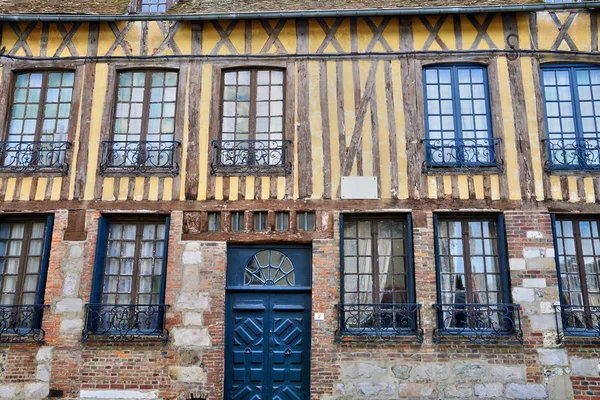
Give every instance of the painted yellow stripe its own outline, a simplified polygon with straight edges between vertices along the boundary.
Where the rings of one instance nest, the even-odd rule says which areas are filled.
[[[578,202],[579,200],[578,192],[577,187],[577,180],[575,176],[569,176],[567,179],[568,183],[569,197],[569,202]]]
[[[99,153],[99,148],[96,144],[100,142],[101,131],[102,127],[101,124],[107,85],[108,65],[99,63],[96,68],[91,119],[90,128],[88,160],[86,182],[84,196],[84,200],[93,200],[97,173],[97,168]]]
[[[135,184],[134,189],[133,198],[135,201],[139,201],[143,200],[144,185],[145,179],[144,177],[136,177],[135,180]]]
[[[38,183],[35,196],[35,200],[44,200],[45,196],[45,192],[47,187],[48,182],[48,178],[46,177],[42,177],[38,178]],[[0,182],[1,184],[1,179]]]
[[[130,178],[126,177],[121,177],[119,181],[119,187],[118,200],[127,200],[129,181]]]
[[[218,176],[215,180],[215,199],[218,200],[223,200],[223,178],[222,176]]]
[[[500,198],[500,193],[499,176],[497,175],[491,175],[490,178],[490,191],[491,199],[494,200],[499,200]]]
[[[513,111],[509,85],[501,83],[509,82],[507,62],[506,58],[497,58],[498,68],[498,77],[500,84],[500,99],[502,114],[504,140],[506,152],[506,174],[508,181],[509,199],[514,200],[521,200],[519,176],[519,171],[517,159],[518,156],[516,148]]]
[[[12,177],[8,178],[5,196],[4,201],[12,201],[15,192],[16,182],[16,178]]]
[[[285,178],[283,177],[278,177],[277,180],[277,199],[283,199],[285,196],[286,195],[285,190]]]
[[[159,178],[155,176],[154,176],[150,178],[148,197],[148,200],[152,200],[153,201],[158,200],[158,194]],[[185,174],[181,174],[182,179],[184,179]],[[184,186],[186,185],[181,185]]]
[[[480,175],[475,175],[477,176],[473,176],[473,180],[475,192],[475,198],[479,200],[484,199],[484,177]]]
[[[363,176],[373,176],[374,173],[373,168],[373,156],[372,141],[371,137],[372,133],[372,127],[371,123],[372,117],[371,103],[369,103],[364,118],[364,122],[362,126],[362,154]],[[364,91],[363,89],[366,85],[369,70],[372,62],[376,62],[379,70],[381,67],[381,62],[368,60],[359,60],[359,67],[361,87],[361,96]]]
[[[443,177],[444,187],[444,194],[447,195],[452,195],[452,180],[451,176],[447,175]]]
[[[253,176],[247,176],[246,179],[246,186],[245,199],[248,200],[252,200],[256,197],[254,195],[255,177]]]
[[[19,200],[24,201],[25,201],[29,200],[31,189],[33,179],[30,177],[23,177],[21,183],[21,188],[19,198]]]
[[[428,185],[428,198],[433,199],[437,198],[437,178],[434,176],[429,176],[427,177]]]
[[[266,176],[262,176],[264,177],[261,177],[261,196],[260,198],[264,200],[268,200],[270,196],[270,177]]]
[[[172,200],[173,194],[173,178],[171,177],[166,177],[165,179],[164,177],[164,182],[163,187],[164,187],[162,200],[167,201],[168,201]]]
[[[324,174],[323,163],[324,156],[323,151],[322,126],[319,77],[319,66],[318,62],[309,62],[308,76],[309,82],[309,117],[311,136],[312,172],[312,199],[319,199],[323,197],[324,185],[323,178]]]
[[[398,170],[398,197],[401,199],[405,199],[409,197],[408,188],[408,177],[406,151],[405,122],[403,107],[403,100],[401,76],[401,70],[400,61],[396,60],[391,62],[392,70],[392,82],[387,83],[392,85],[392,91],[394,102],[394,110],[396,126],[397,146]]]
[[[593,183],[593,178],[589,177],[585,177],[587,178],[584,178],[584,184],[586,196],[586,202],[590,203],[594,203],[595,201],[595,191]]]
[[[62,181],[63,177],[54,177],[53,182],[52,190],[50,200],[57,201],[55,200],[60,200],[60,196]]]
[[[559,176],[551,175],[550,178],[552,199],[555,200],[563,200],[562,197],[562,192],[561,188],[560,177]]]
[[[229,199],[233,201],[238,200],[239,186],[239,177],[235,176],[231,176],[230,178],[230,182]]]
[[[464,175],[460,175],[457,177],[459,188],[459,198],[462,199],[468,199],[469,197],[468,182],[468,177]]]
[[[106,201],[110,201],[114,200],[114,187],[115,179],[112,177],[105,177],[103,181],[102,190],[103,188],[102,195],[102,200]]]
[[[341,179],[340,176],[341,172],[339,154],[339,130],[337,105],[338,103],[336,85],[336,75],[337,67],[336,62],[327,62],[328,103],[330,130],[330,149],[331,171],[331,188],[332,198],[336,198]]]
[[[202,66],[202,89],[200,105],[200,114],[203,118],[200,118],[199,163],[199,187],[197,199],[202,200],[206,199],[207,186],[208,166],[209,140],[209,129],[211,110],[210,106],[211,102],[212,74],[212,67],[209,63]],[[196,134],[195,132],[191,132],[191,134]]]

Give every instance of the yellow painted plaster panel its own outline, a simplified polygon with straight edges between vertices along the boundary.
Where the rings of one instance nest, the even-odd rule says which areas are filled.
[[[586,197],[585,201],[589,203],[594,203],[595,201],[595,191],[593,183],[593,178],[589,177],[585,177],[587,178],[584,178],[584,184]]]
[[[292,53],[296,53],[296,32],[295,21],[290,19],[286,21],[278,37],[279,40],[285,51],[279,51],[274,43],[268,48],[264,48],[268,40],[269,36],[259,20],[252,20],[252,53],[256,54],[263,52],[271,54]],[[273,30],[276,27],[280,20],[269,20],[265,22],[270,25]]]
[[[202,88],[200,104],[200,115],[205,117],[200,119],[200,138],[198,146],[199,146],[199,175],[201,178],[198,183],[199,187],[197,200],[206,200],[207,181],[204,177],[208,176],[209,131],[210,120],[207,116],[211,115],[211,96],[212,66],[208,64],[203,64],[202,69]],[[195,135],[195,132],[190,132],[191,135]]]
[[[215,199],[218,200],[223,200],[223,176],[219,176],[215,178]]]
[[[438,43],[434,40],[429,48],[425,49],[423,47],[427,40],[430,33],[418,17],[414,17],[412,20],[414,44],[415,50],[443,50]],[[439,32],[439,36],[449,49],[456,49],[456,44],[454,32],[454,24],[452,18],[446,18]],[[428,17],[425,17],[429,22],[431,26],[434,26],[442,16],[432,16]]]
[[[514,200],[520,200],[521,196],[520,192],[519,171],[517,159],[517,154],[515,138],[514,121],[512,102],[509,85],[501,83],[509,81],[506,58],[498,58],[498,78],[500,83],[500,98],[502,114],[504,140],[504,144],[506,152],[506,173],[508,181],[509,199]]]
[[[529,14],[525,13],[518,13],[517,16],[517,26],[519,32],[530,32],[529,21]],[[519,37],[519,49],[531,49],[531,39],[530,35],[526,34],[520,34]]]
[[[115,179],[112,177],[105,177],[103,181],[102,190],[102,200],[106,201],[110,201],[115,200],[114,197],[114,189]]]
[[[231,176],[233,177],[230,177],[230,187],[229,200],[233,201],[238,200],[239,188],[239,177],[235,176]]]
[[[44,200],[45,196],[45,192],[47,187],[48,182],[48,178],[46,177],[39,177],[38,180],[38,184],[36,190],[35,196],[35,200]],[[1,184],[1,179],[0,182]]]
[[[119,187],[118,200],[126,200],[127,198],[128,189],[129,181],[130,178],[126,177],[121,177],[119,181]]]
[[[323,164],[323,160],[324,156],[323,151],[322,126],[320,94],[319,81],[319,67],[317,61],[309,62],[308,75],[309,85],[309,117],[311,137],[312,167],[313,184],[312,199],[318,199],[322,198],[324,188],[323,175],[324,177]]]
[[[29,199],[31,190],[32,182],[32,178],[30,177],[23,177],[21,181],[21,188],[19,196],[19,200],[24,201],[30,200]]]
[[[16,182],[16,178],[10,177],[12,178],[8,178],[5,196],[3,201],[12,201],[15,192]]]
[[[437,178],[434,176],[429,176],[427,177],[428,187],[428,198],[433,199],[437,198]]]
[[[497,175],[491,175],[490,178],[490,191],[491,199],[494,200],[499,200],[500,198],[500,193],[499,176]]]
[[[60,200],[60,196],[61,188],[63,177],[54,177],[53,180],[52,184],[52,188],[50,200],[51,200],[55,201]]]
[[[277,199],[281,199],[280,200],[284,198],[286,194],[285,191],[285,178],[283,177],[277,177]]]
[[[468,177],[465,175],[460,175],[457,177],[459,188],[459,198],[462,199],[467,199],[469,198]]]
[[[577,180],[575,176],[569,176],[567,179],[568,183],[569,197],[569,201],[571,202],[575,202],[579,201],[579,199],[577,187]]]
[[[319,48],[325,39],[326,35],[325,32],[316,19],[311,19],[309,22],[309,49],[311,53],[316,53]],[[335,40],[336,38],[344,52],[350,52],[350,18],[345,18],[338,29],[335,35]],[[339,53],[330,41],[323,51],[325,53]],[[335,22],[335,18],[326,18],[325,23],[331,28]]]
[[[568,31],[569,35],[580,51],[590,51],[591,47],[590,20],[588,13],[578,13],[575,18]],[[551,17],[550,12],[540,12],[538,15],[538,41],[540,49],[551,49],[559,33],[559,31]],[[569,12],[555,12],[562,25],[564,25],[570,14]],[[571,50],[564,40],[559,45],[558,50]]]
[[[232,21],[228,20],[217,20],[204,23],[203,36],[203,51],[207,53],[211,53],[221,38],[217,31],[214,27],[213,23],[220,24],[221,28],[225,31]],[[238,53],[244,53],[245,43],[244,36],[245,38],[245,24],[243,20],[238,20],[229,37],[233,46]],[[232,54],[227,45],[221,44],[216,54]]]
[[[562,197],[562,192],[561,188],[560,177],[558,176],[552,175],[550,176],[551,190],[552,200],[559,200],[557,201],[563,200]]]
[[[145,179],[144,177],[136,177],[135,180],[133,199],[137,201],[141,201],[143,198],[144,187]]]
[[[153,201],[158,200],[159,177],[154,176],[150,178],[149,186],[148,199],[149,200]],[[182,176],[184,176],[183,173]]]
[[[253,176],[247,176],[246,179],[246,186],[245,199],[247,200],[251,200],[255,198],[254,193],[255,181],[255,177]]]
[[[358,49],[359,52],[365,52],[371,43],[374,36],[373,32],[364,18],[358,18],[357,23]],[[382,36],[392,50],[396,52],[399,48],[399,19],[395,18],[390,18],[384,30]],[[384,46],[380,40],[377,40],[370,51],[377,52],[385,52],[389,51]],[[382,21],[386,18],[382,17],[370,18],[375,27],[381,27]]]
[[[484,177],[480,175],[476,175],[474,176],[473,177],[473,181],[475,192],[475,198],[478,200],[484,199],[485,195],[484,194]]]
[[[270,196],[270,177],[266,176],[262,176],[264,177],[261,177],[261,199],[266,200],[268,200]]]
[[[452,180],[451,176],[447,175],[446,174],[443,178],[444,194],[447,196],[451,196],[452,194]]]
[[[173,196],[173,178],[171,177],[165,177],[164,180],[163,187],[162,200],[167,201],[168,201],[172,200]]]

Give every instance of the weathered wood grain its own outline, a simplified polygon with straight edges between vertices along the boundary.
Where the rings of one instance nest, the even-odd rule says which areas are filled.
[[[330,129],[329,100],[327,76],[327,65],[325,61],[319,61],[319,85],[321,113],[323,152],[324,155],[323,160],[323,198],[327,199],[331,199],[332,192],[331,183],[332,185],[331,168],[331,142]]]
[[[313,180],[312,171],[312,159],[311,132],[309,116],[309,82],[308,61],[303,60],[298,62],[297,67],[298,80],[297,95],[298,135],[298,146],[297,150],[298,162],[298,173],[300,177],[298,181],[299,196],[302,198],[309,198],[312,194],[312,184]],[[297,48],[299,53],[308,53],[309,28],[307,20],[297,20]]]
[[[383,64],[384,68],[385,86],[385,91],[387,111],[387,119],[388,123],[387,128],[389,135],[389,146],[391,189],[391,198],[398,198],[399,188],[397,142],[397,132],[395,114],[395,101],[393,95],[393,90],[392,86],[394,82],[392,74],[391,61],[384,61]]]

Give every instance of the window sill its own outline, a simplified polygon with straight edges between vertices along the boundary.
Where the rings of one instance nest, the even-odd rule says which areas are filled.
[[[422,172],[427,175],[496,175],[501,174],[505,171],[503,167],[477,166],[469,166],[467,167],[463,166],[459,167],[449,166],[444,166],[428,167],[424,166]]]
[[[173,177],[179,175],[179,166],[175,169],[171,170],[158,170],[154,169],[146,170],[130,168],[126,168],[118,167],[120,168],[103,167],[105,168],[100,170],[99,175],[103,176],[112,177],[137,177],[139,176],[144,177],[148,176],[167,177]]]
[[[341,344],[346,343],[377,343],[396,342],[417,343],[419,344],[423,342],[423,331],[407,330],[402,329],[391,332],[389,332],[385,329],[381,330],[366,330],[362,332],[347,331],[339,333],[336,332],[335,339],[336,342]]]

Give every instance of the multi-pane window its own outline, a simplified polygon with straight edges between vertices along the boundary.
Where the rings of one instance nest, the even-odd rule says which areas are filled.
[[[143,13],[162,13],[166,12],[169,7],[174,3],[174,0],[141,0],[141,4],[140,11]]]
[[[242,167],[255,166],[281,166],[285,163],[284,138],[284,71],[277,69],[252,69],[248,70],[228,70],[223,72],[223,89],[221,111],[221,140],[216,142],[217,153],[214,162],[217,168],[221,166],[227,167],[238,166]]]
[[[315,212],[308,211],[304,212],[297,212],[297,227],[298,231],[314,231],[316,228],[316,216]]]
[[[563,308],[563,324],[568,328],[597,329],[599,321],[600,308],[600,245],[599,220],[591,217],[556,217],[554,222],[556,245],[556,253],[558,264],[558,272],[560,277],[561,301]]]
[[[508,281],[505,257],[502,220],[500,215],[489,218],[441,216],[436,215],[436,243],[439,290],[438,295],[440,318],[440,323],[443,328],[466,328],[481,329],[486,327],[501,330],[511,328],[503,323],[510,319],[504,315],[511,311],[501,305],[509,303],[507,287]]]
[[[41,167],[50,167],[64,161],[71,109],[71,102],[73,94],[74,72],[45,71],[43,72],[23,72],[16,75],[13,99],[6,138],[9,143],[5,152],[3,166],[37,164]]]
[[[109,335],[118,333],[122,337],[142,335],[161,336],[165,309],[164,300],[168,230],[169,218],[146,218],[140,219],[124,216],[112,219],[102,217],[99,222],[98,238],[90,304],[87,306],[86,325],[87,335]]]
[[[7,219],[0,221],[0,307],[2,311],[0,315],[0,331],[5,334],[18,329],[30,331],[40,326],[48,259],[49,243],[51,239],[52,217],[41,219]]]
[[[543,96],[545,105],[547,128],[547,138],[548,164],[551,169],[600,169],[600,68],[593,66],[553,66],[542,69]]]
[[[178,144],[175,140],[175,120],[177,96],[178,73],[173,71],[148,70],[146,71],[123,71],[118,74],[118,84],[115,105],[112,141],[103,143],[102,161],[100,168],[102,173],[112,169],[121,170],[129,170],[137,172],[157,171],[161,170],[173,173],[178,173],[178,166],[175,160],[175,150]]]
[[[423,70],[424,88],[426,137],[424,141],[425,145],[427,165],[431,167],[440,166],[490,166],[498,164],[499,159],[492,133],[489,98],[487,83],[487,71],[485,67],[469,65],[443,66],[428,67]]]
[[[406,315],[394,312],[394,305],[408,303],[413,298],[409,257],[410,253],[407,220],[402,218],[375,217],[371,218],[361,217],[354,218],[345,216],[343,226],[343,258],[342,289],[345,329],[386,328],[397,328],[406,323]]]

